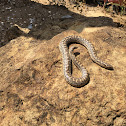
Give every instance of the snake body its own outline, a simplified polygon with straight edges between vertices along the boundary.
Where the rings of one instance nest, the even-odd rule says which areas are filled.
[[[85,39],[80,37],[80,36],[71,35],[71,36],[66,37],[60,42],[59,47],[61,54],[62,52],[63,65],[63,69],[65,78],[67,82],[71,85],[75,87],[79,87],[83,86],[87,84],[89,80],[89,76],[86,69],[84,68],[82,64],[78,61],[77,60],[74,54],[73,55],[73,50],[77,47],[73,47],[69,49],[68,46],[69,44],[73,43],[77,43],[82,45],[86,47],[92,60],[96,63],[102,67],[106,68],[107,69],[112,69],[114,68],[110,65],[98,59],[97,54],[96,56],[95,51],[93,46],[90,42]],[[82,77],[78,78],[73,77],[71,71],[71,59],[73,62],[82,73]]]

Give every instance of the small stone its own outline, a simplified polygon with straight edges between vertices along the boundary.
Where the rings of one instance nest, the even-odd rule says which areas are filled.
[[[61,19],[67,19],[74,18],[70,15],[64,15],[66,16],[62,16]]]

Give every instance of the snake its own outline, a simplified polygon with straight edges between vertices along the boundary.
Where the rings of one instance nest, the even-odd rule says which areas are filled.
[[[63,66],[63,70],[65,79],[71,86],[76,87],[81,87],[85,85],[89,82],[89,75],[86,69],[87,68],[84,68],[82,64],[77,60],[73,52],[73,50],[77,48],[77,47],[72,46],[69,50],[69,45],[74,43],[82,45],[87,49],[92,60],[94,62],[100,66],[104,68],[109,70],[113,70],[113,66],[102,61],[98,58],[95,52],[96,52],[92,44],[87,40],[86,39],[76,35],[72,35],[68,36],[61,40],[59,44],[59,48],[62,55]],[[81,77],[77,78],[72,76],[72,61],[76,67],[81,71],[82,75]]]

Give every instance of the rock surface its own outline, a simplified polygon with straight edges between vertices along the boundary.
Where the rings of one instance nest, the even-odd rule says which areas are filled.
[[[126,124],[126,61],[126,30],[122,28],[117,28],[113,20],[107,17],[80,17],[79,20],[77,15],[72,19],[60,20],[61,15],[59,18],[59,24],[53,23],[48,27],[43,26],[43,30],[33,29],[30,32],[12,40],[7,44],[0,48],[0,126],[17,126],[19,125],[24,126],[60,126],[108,126],[112,125],[117,126],[125,126]],[[80,48],[74,51],[81,53],[76,57],[86,68],[90,76],[90,80],[88,84],[81,88],[76,88],[71,86],[65,81],[62,69],[62,59],[58,45],[61,40],[68,35],[78,35],[90,41],[94,46],[97,54],[100,59],[110,64],[114,67],[114,71],[107,70],[92,62],[86,49],[80,45],[76,45]],[[80,71],[73,65],[73,76],[81,76]]]

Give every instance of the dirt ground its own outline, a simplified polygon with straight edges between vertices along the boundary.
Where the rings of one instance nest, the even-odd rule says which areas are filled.
[[[126,68],[126,17],[118,15],[111,15],[111,13],[105,13],[102,7],[83,4],[81,7],[79,4],[74,4],[67,2],[65,6],[58,6],[51,0],[36,0],[25,5],[21,4],[18,6],[7,4],[0,4],[0,46],[0,121],[0,125],[5,126],[82,126],[126,126],[126,120]],[[90,76],[90,80],[88,84],[81,88],[76,88],[71,86],[65,81],[62,69],[62,57],[58,47],[60,40],[69,35],[78,35],[90,41],[94,46],[97,54],[99,58],[113,66],[115,70],[107,70],[99,66],[92,61],[86,49],[79,45],[76,51],[80,53],[77,58],[86,68]],[[80,77],[81,75],[80,71],[73,65],[73,76]]]
[[[43,37],[41,35],[38,35],[38,31],[42,29],[48,28],[57,25],[62,28],[62,31],[57,31],[58,33],[63,31],[69,29],[69,27],[73,25],[73,23],[77,22],[82,19],[82,21],[84,16],[88,21],[88,17],[97,17],[102,16],[100,17],[101,19],[99,20],[103,21],[103,26],[107,25],[106,24],[104,24],[104,20],[106,20],[106,16],[111,18],[107,18],[110,20],[110,25],[109,22],[107,24],[111,26],[112,20],[114,21],[116,26],[114,27],[122,27],[125,29],[126,24],[126,20],[125,16],[120,16],[115,14],[114,17],[111,17],[111,14],[107,14],[103,12],[103,8],[99,7],[95,7],[87,5],[81,3],[81,7],[78,3],[77,5],[73,4],[66,4],[68,11],[65,7],[61,6],[60,7],[53,5],[56,3],[54,2],[50,2],[46,0],[45,1],[41,0],[36,2],[34,2],[35,0],[25,5],[21,3],[20,2],[18,6],[15,6],[15,4],[0,4],[0,14],[1,12],[0,19],[0,45],[2,46],[6,44],[11,38],[11,36],[13,38],[17,37],[9,32],[12,35],[9,35],[10,38],[8,38],[8,33],[5,33],[15,25],[25,29],[22,31],[26,32],[26,35],[29,32],[29,35],[36,37],[38,39],[42,39],[47,36],[44,33]],[[73,19],[74,20],[61,21],[64,15],[71,15]],[[90,25],[92,25],[92,24],[96,26],[101,24],[96,22],[96,24],[92,23],[90,19]],[[56,33],[51,33],[54,34],[58,34]],[[31,26],[32,28],[31,30],[30,28]],[[30,33],[29,30],[29,28],[30,29]]]

